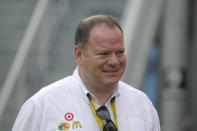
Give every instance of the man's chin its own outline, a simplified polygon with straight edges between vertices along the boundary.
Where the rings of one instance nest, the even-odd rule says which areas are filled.
[[[117,86],[117,85],[119,81],[120,80],[115,80],[111,81],[106,82],[105,86],[106,85],[109,87],[113,87]]]

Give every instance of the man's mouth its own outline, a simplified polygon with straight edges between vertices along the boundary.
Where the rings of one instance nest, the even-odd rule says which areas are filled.
[[[118,69],[114,69],[116,70],[103,70],[103,72],[108,73],[114,73],[118,72]]]

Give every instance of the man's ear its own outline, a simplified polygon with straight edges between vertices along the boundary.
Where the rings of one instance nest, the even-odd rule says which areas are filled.
[[[82,54],[82,49],[77,45],[75,45],[74,48],[74,52],[76,61],[79,66],[81,60]]]

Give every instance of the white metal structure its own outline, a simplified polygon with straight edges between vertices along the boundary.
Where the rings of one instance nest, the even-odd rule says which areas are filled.
[[[1,117],[3,113],[13,88],[18,75],[20,72],[27,55],[32,44],[32,41],[40,24],[40,22],[44,14],[48,4],[48,0],[38,0],[38,2],[35,9],[31,19],[24,36],[23,38],[20,46],[13,62],[10,70],[3,86],[0,92],[0,117]]]
[[[123,80],[138,89],[141,87],[141,82],[143,78],[146,67],[147,60],[150,49],[152,45],[158,23],[163,5],[163,0],[127,0],[126,6],[121,21],[122,26],[124,33],[125,45],[127,57],[127,66]]]
[[[165,5],[163,25],[162,26],[163,30],[162,37],[162,60],[161,69],[163,81],[162,87],[161,92],[162,90],[161,101],[161,115],[162,127],[163,125],[162,131],[185,131],[187,121],[186,116],[186,107],[187,109],[186,100],[187,102],[186,92],[188,89],[183,84],[185,80],[185,73],[187,66],[187,61],[188,55],[187,51],[188,43],[187,39],[188,23],[188,0],[168,0]]]

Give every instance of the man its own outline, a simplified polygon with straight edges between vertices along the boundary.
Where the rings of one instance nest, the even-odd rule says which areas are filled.
[[[104,15],[96,15],[86,18],[80,22],[76,31],[74,51],[77,64],[78,65],[72,76],[69,76],[42,89],[28,100],[25,103],[22,107],[13,127],[13,131],[56,131],[60,130],[93,131],[160,131],[160,126],[157,113],[152,104],[145,94],[138,90],[120,81],[122,75],[123,75],[126,65],[126,60],[122,29],[121,28],[118,23],[112,16]]]

